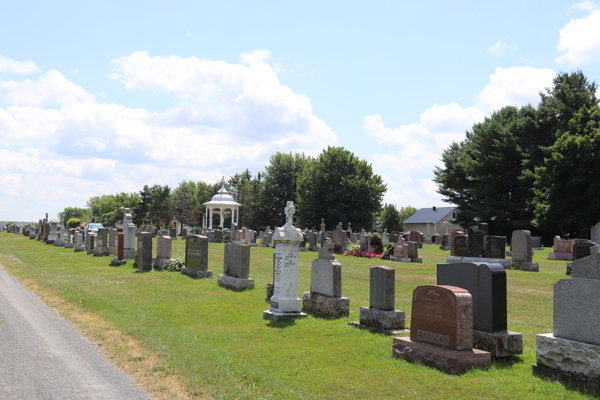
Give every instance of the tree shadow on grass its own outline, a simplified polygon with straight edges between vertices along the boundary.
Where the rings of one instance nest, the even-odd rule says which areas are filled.
[[[277,322],[270,321],[266,326],[272,328],[282,329],[295,325],[295,319],[290,319],[286,320]]]
[[[511,356],[507,357],[501,357],[503,358],[494,357],[492,358],[493,364],[496,368],[501,369],[507,369],[511,368],[516,364],[522,364],[524,363],[523,356]]]

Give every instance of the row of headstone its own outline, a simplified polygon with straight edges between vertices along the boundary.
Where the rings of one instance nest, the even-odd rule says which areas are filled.
[[[417,242],[409,241],[405,241],[402,237],[397,240],[393,255],[389,258],[393,261],[404,262],[409,262],[422,263],[422,258],[419,258],[418,250],[419,248]]]
[[[590,255],[577,259],[571,263],[571,278],[561,279],[554,285],[553,304],[553,325],[552,333],[536,335],[536,365],[531,369],[534,375],[558,380],[569,385],[574,385],[597,394],[600,392],[598,382],[600,375],[600,337],[597,333],[600,329],[600,303],[597,296],[600,291],[600,246],[595,245],[589,248]]]

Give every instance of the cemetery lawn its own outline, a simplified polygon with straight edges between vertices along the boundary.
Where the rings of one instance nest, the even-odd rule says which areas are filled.
[[[461,376],[450,376],[433,369],[392,358],[392,338],[351,327],[347,322],[359,320],[359,307],[369,304],[369,270],[370,266],[385,265],[396,268],[396,308],[406,312],[406,324],[409,328],[412,292],[417,285],[436,284],[435,265],[444,261],[448,253],[433,245],[425,245],[419,254],[424,260],[424,264],[408,264],[337,255],[342,265],[342,294],[350,298],[351,316],[336,321],[311,317],[291,323],[273,324],[263,320],[262,313],[269,307],[265,301],[266,285],[271,279],[273,249],[253,247],[249,276],[257,280],[255,289],[237,292],[217,287],[216,278],[223,270],[223,244],[209,244],[209,267],[213,272],[212,279],[194,280],[175,272],[157,271],[142,274],[134,273],[130,261],[122,267],[109,267],[110,257],[94,257],[85,253],[49,245],[18,235],[0,232],[0,264],[90,338],[97,341],[113,362],[130,374],[156,398],[289,399],[396,399],[400,398],[455,399],[576,399],[593,397],[566,389],[558,383],[533,377],[530,369],[535,362],[535,334],[552,332],[552,284],[565,277],[565,261],[546,260],[550,248],[535,253],[533,262],[540,262],[540,273],[508,270],[508,329],[525,334],[525,354],[508,361],[496,361],[489,370],[472,370]],[[310,289],[310,267],[317,253],[302,252],[298,296]],[[173,257],[183,256],[184,240],[173,241]]]

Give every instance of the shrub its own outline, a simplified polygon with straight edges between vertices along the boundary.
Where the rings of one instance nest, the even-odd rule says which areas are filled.
[[[165,269],[168,271],[181,271],[182,268],[186,266],[185,265],[184,261],[180,258],[175,258],[177,259],[174,259],[169,263]]]
[[[374,253],[379,254],[383,253],[383,241],[381,237],[378,233],[374,233],[369,240],[369,242],[372,247]]]
[[[385,248],[383,254],[381,258],[384,259],[388,260],[393,256],[394,250],[396,243],[390,242],[389,243],[385,245]]]
[[[66,228],[77,228],[80,226],[81,220],[80,218],[69,218],[66,223]]]

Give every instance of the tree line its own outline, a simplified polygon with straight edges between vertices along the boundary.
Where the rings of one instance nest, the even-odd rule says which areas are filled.
[[[307,156],[302,153],[274,153],[264,170],[254,175],[247,169],[230,177],[227,181],[210,183],[183,180],[175,190],[166,185],[146,185],[137,193],[121,193],[91,197],[87,202],[87,208],[68,207],[58,215],[65,224],[71,218],[79,218],[84,222],[100,222],[108,226],[113,226],[122,219],[121,207],[132,208],[133,220],[136,225],[153,224],[165,229],[174,218],[189,226],[201,226],[206,212],[204,203],[210,201],[223,184],[235,200],[242,205],[239,210],[239,226],[262,231],[268,226],[272,228],[285,224],[284,208],[288,200],[294,201],[296,206],[295,225],[302,228],[319,229],[323,217],[329,230],[334,228],[341,221],[345,228],[350,221],[354,230],[370,230],[373,212],[378,215],[380,230],[402,230],[402,221],[408,217],[406,208],[396,209],[394,205],[382,205],[382,198],[387,188],[380,175],[374,174],[370,164],[341,147],[329,147],[316,157]],[[224,228],[231,226],[231,215],[225,214]],[[213,228],[220,224],[219,216],[214,213]]]
[[[463,141],[453,143],[443,152],[442,159],[444,166],[434,171],[439,193],[444,196],[444,201],[457,205],[457,222],[464,225],[474,220],[487,221],[491,234],[508,235],[515,229],[528,229],[547,238],[558,236],[588,238],[590,227],[600,220],[600,207],[597,201],[600,190],[600,110],[596,93],[598,86],[579,71],[570,73],[558,73],[553,82],[553,86],[540,93],[540,104],[536,107],[529,105],[519,108],[512,106],[504,107],[471,128]]]

